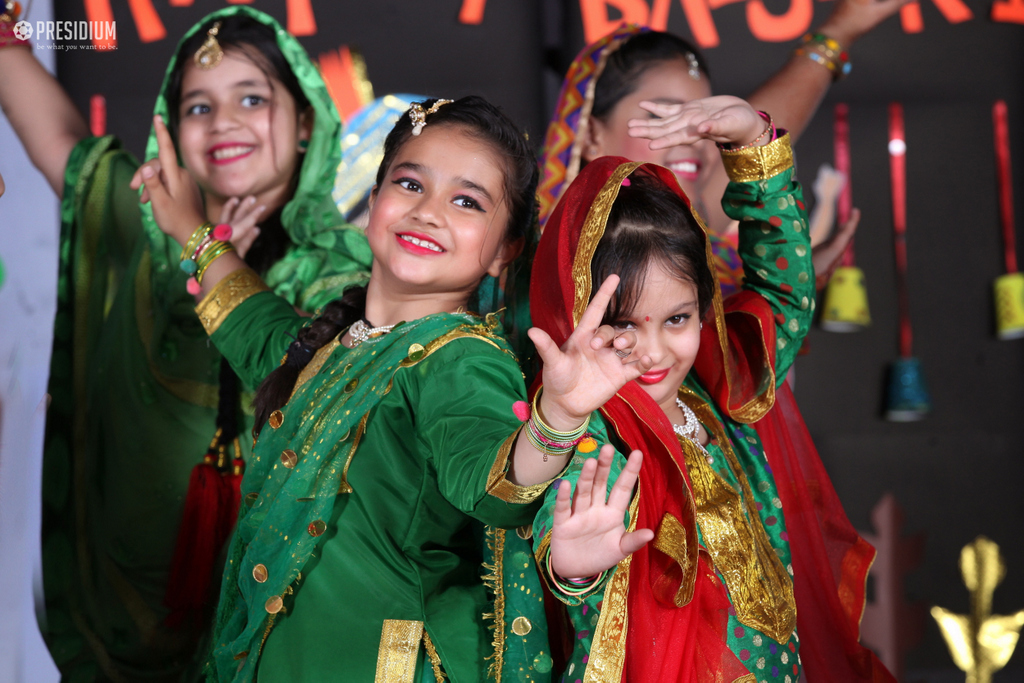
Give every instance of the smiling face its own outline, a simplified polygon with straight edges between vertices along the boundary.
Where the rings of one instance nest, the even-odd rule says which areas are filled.
[[[674,409],[678,391],[696,358],[700,343],[700,318],[697,288],[693,283],[671,274],[661,262],[655,261],[648,264],[639,296],[632,311],[611,323],[618,331],[630,330],[636,335],[637,341],[631,357],[649,356],[653,362],[653,367],[636,381],[666,411]]]
[[[280,81],[269,77],[243,52],[228,49],[218,67],[201,71],[190,59],[183,70],[177,137],[179,150],[184,164],[207,196],[207,203],[223,204],[228,198],[254,195],[270,211],[284,203],[290,194],[292,181],[300,161],[299,142],[309,138],[312,125],[312,114],[297,113],[295,100]]]
[[[456,124],[427,125],[419,136],[412,136],[401,146],[371,198],[367,235],[374,257],[371,277],[394,294],[407,295],[457,294],[457,298],[467,299],[486,273],[498,277],[504,265],[516,255],[517,245],[505,241],[510,212],[505,195],[504,163],[493,147]]]
[[[606,155],[621,156],[634,161],[651,162],[667,167],[675,173],[687,195],[692,197],[699,196],[698,189],[707,175],[706,171],[715,160],[716,152],[713,142],[705,141],[692,145],[680,145],[653,151],[649,149],[649,140],[629,137],[627,122],[634,118],[649,119],[654,115],[639,107],[641,100],[670,104],[677,104],[711,96],[709,81],[703,74],[700,80],[695,80],[690,76],[688,63],[681,57],[652,63],[643,71],[635,90],[621,99],[603,119],[591,118],[582,158],[587,161]]]

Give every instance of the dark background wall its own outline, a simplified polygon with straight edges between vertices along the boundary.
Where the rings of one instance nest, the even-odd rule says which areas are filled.
[[[802,180],[810,184],[820,164],[832,160],[831,107],[839,101],[850,103],[854,203],[864,212],[857,240],[858,265],[865,271],[873,321],[869,331],[848,335],[811,332],[811,353],[797,362],[796,396],[853,524],[870,531],[869,511],[886,491],[893,491],[906,513],[905,534],[928,533],[925,561],[906,577],[906,598],[966,613],[970,607],[957,565],[961,546],[983,533],[1001,545],[1007,568],[1006,580],[994,596],[994,610],[1005,614],[1024,608],[1024,341],[999,342],[994,336],[991,282],[1000,272],[1002,261],[996,194],[991,116],[992,100],[1004,97],[1009,105],[1019,212],[1024,212],[1024,116],[1024,25],[989,21],[989,4],[966,0],[974,18],[951,25],[929,0],[922,5],[924,32],[906,35],[893,17],[853,48],[853,75],[832,88],[818,117],[797,146]],[[584,43],[578,0],[489,0],[482,23],[471,27],[457,22],[462,0],[377,0],[367,2],[312,0],[318,32],[301,40],[313,56],[347,43],[363,52],[376,93],[409,92],[448,96],[479,93],[503,106],[540,141],[565,67]],[[220,1],[175,8],[160,0],[154,5],[170,38],[143,44],[134,32],[127,3],[114,3],[120,47],[109,54],[70,52],[58,56],[59,77],[85,112],[90,95],[101,92],[108,100],[108,128],[137,153],[142,152],[158,84],[178,36]],[[905,105],[907,146],[909,287],[917,356],[921,357],[933,396],[934,412],[922,423],[892,424],[880,418],[885,368],[897,355],[897,324],[888,167],[886,106],[896,99]],[[712,11],[721,44],[706,50],[716,92],[746,95],[785,61],[793,43],[764,43],[753,38],[742,2]],[[959,680],[936,627],[929,618],[924,641],[908,655],[908,680]],[[84,19],[83,0],[56,0],[57,19]],[[668,30],[692,37],[679,1],[669,5]],[[1024,681],[1024,655],[1017,654],[996,682]],[[285,19],[284,0],[256,0],[253,6]],[[815,25],[831,11],[832,2],[814,2]],[[788,1],[768,0],[768,10],[783,13]]]

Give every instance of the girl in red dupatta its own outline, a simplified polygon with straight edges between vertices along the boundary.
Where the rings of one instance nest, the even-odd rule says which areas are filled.
[[[851,529],[788,390],[775,379],[785,376],[808,329],[813,312],[814,277],[800,188],[794,180],[788,134],[763,145],[721,152],[731,179],[723,208],[741,224],[740,251],[747,275],[743,289],[723,304],[704,225],[668,168],[608,156],[584,167],[549,217],[535,260],[530,300],[534,323],[561,346],[573,332],[598,283],[614,271],[622,279],[603,323],[632,342],[628,350],[652,365],[638,380],[627,384],[590,419],[591,442],[582,442],[564,477],[577,485],[571,506],[568,485],[552,489],[534,523],[535,555],[554,595],[567,605],[575,636],[562,681],[799,681],[802,671],[810,681],[892,681],[892,677],[858,639],[866,576],[874,551]],[[709,137],[721,143],[748,144],[762,122],[747,104],[734,98],[715,98],[685,105],[674,120],[686,123],[679,135]],[[603,443],[599,459],[585,457]],[[645,462],[633,489],[641,452]]]

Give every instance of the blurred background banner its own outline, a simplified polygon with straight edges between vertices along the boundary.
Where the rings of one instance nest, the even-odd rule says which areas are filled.
[[[961,548],[981,533],[1000,544],[1009,578],[994,595],[994,610],[1024,605],[1024,494],[1024,341],[998,340],[991,282],[1005,272],[992,115],[993,101],[1006,100],[1011,157],[1019,161],[1011,194],[1024,207],[1024,0],[918,0],[860,40],[851,52],[852,74],[834,86],[797,147],[799,176],[809,186],[822,163],[833,163],[833,105],[847,103],[852,184],[862,217],[856,243],[856,264],[863,272],[871,307],[871,328],[850,335],[811,331],[811,353],[797,362],[796,398],[853,524],[868,530],[870,512],[887,491],[895,495],[904,511],[906,534],[928,534],[922,562],[906,578],[906,599],[965,613],[969,609],[956,564]],[[784,63],[801,35],[821,23],[834,5],[828,0],[252,0],[247,3],[278,18],[333,71],[358,54],[376,96],[410,92],[446,98],[478,93],[502,106],[541,143],[566,67],[584,44],[628,20],[675,32],[702,47],[716,94],[747,95]],[[9,271],[0,295],[4,448],[0,461],[0,526],[23,506],[38,531],[38,478],[10,490],[10,458],[26,458],[37,471],[42,438],[30,429],[18,442],[7,430],[17,410],[18,429],[27,430],[44,388],[51,322],[57,217],[52,192],[20,161],[21,147],[5,129],[0,164],[9,192],[0,202],[0,253]],[[102,111],[106,129],[141,156],[158,87],[179,36],[203,15],[228,3],[185,0],[54,0],[55,18],[70,21],[116,21],[116,39],[100,37],[92,49],[37,51],[41,59],[55,61],[59,79],[85,115]],[[894,100],[902,103],[906,136],[907,282],[914,327],[914,354],[927,369],[932,408],[925,420],[893,424],[882,419],[886,364],[899,353],[899,318],[890,191],[887,110]],[[905,656],[906,680],[961,681],[934,622],[928,624],[923,641]],[[32,567],[39,550],[25,545],[16,561],[8,560],[8,526],[1,526],[5,583],[8,566]],[[1018,652],[995,681],[1024,680],[1024,662]],[[10,378],[30,369],[37,374],[14,395]],[[38,0],[29,6],[29,21],[46,20],[46,5]],[[35,317],[16,318],[14,308],[31,306]]]

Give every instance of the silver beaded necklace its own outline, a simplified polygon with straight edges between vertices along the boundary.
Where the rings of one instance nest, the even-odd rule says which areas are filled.
[[[692,409],[677,397],[676,401],[677,405],[682,411],[685,418],[685,424],[681,425],[673,424],[674,432],[679,436],[688,440],[692,443],[702,452],[709,463],[713,463],[713,458],[699,441],[699,423],[695,414]]]
[[[361,318],[351,325],[349,332],[351,347],[353,348],[364,342],[368,341],[372,337],[381,336],[388,333],[393,329],[394,325],[371,327]]]

